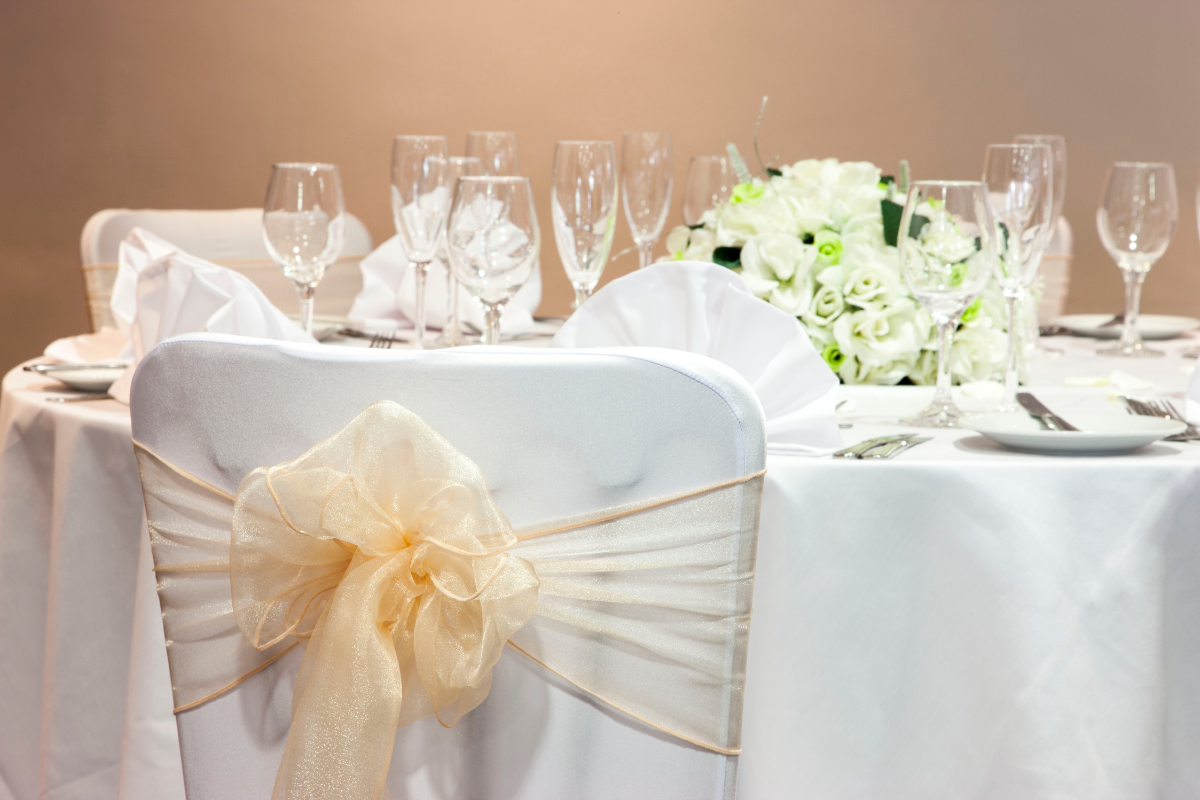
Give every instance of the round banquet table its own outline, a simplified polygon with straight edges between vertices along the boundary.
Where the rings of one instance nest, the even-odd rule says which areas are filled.
[[[888,462],[770,455],[762,511],[739,781],[740,797],[886,798],[1193,798],[1200,795],[1200,556],[1200,443],[1160,443],[1120,457],[1055,457],[1009,453],[970,431],[952,429]],[[111,400],[70,404],[49,403],[57,383],[16,369],[5,375],[0,410],[0,798],[183,798],[183,790],[166,661],[127,408]],[[1031,382],[1039,397],[1066,417],[1075,409],[1123,414],[1110,386],[1067,388],[1063,380],[1122,371],[1148,381],[1179,405],[1195,364],[1178,353],[1197,339],[1160,343],[1171,355],[1151,362],[1097,358],[1091,340],[1057,338],[1047,342],[1068,354],[1032,365]],[[901,429],[895,420],[927,403],[931,390],[919,387],[842,387],[846,444]]]

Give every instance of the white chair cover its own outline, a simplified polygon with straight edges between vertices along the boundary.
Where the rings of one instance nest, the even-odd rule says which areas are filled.
[[[1047,246],[1039,271],[1042,289],[1037,312],[1039,324],[1046,325],[1065,313],[1065,306],[1069,291],[1070,271],[1073,259],[1073,236],[1071,226],[1065,218],[1060,218],[1055,232]]]
[[[770,452],[809,455],[827,454],[843,446],[835,417],[838,379],[816,351],[797,319],[754,296],[737,273],[708,262],[664,262],[619,278],[595,294],[567,320],[552,342],[554,347],[577,348],[635,346],[680,350],[707,356],[728,365],[749,383],[762,406],[767,422],[767,439]]]
[[[271,260],[262,237],[262,208],[245,208],[226,210],[148,210],[108,209],[95,213],[85,225],[81,237],[81,253],[94,329],[113,324],[108,308],[108,294],[115,279],[119,245],[136,226],[175,244],[182,251],[236,270],[252,280],[275,306],[293,314],[297,307],[296,293],[291,283]],[[316,310],[318,314],[345,316],[362,285],[357,265],[359,259],[372,250],[372,238],[361,220],[347,213],[345,244],[338,263],[328,270],[317,291]]]
[[[763,421],[758,403],[738,375],[710,359],[658,350],[594,351],[410,352],[339,349],[203,335],[166,341],[145,358],[133,385],[133,438],[169,462],[228,493],[254,468],[290,459],[342,428],[374,400],[393,399],[419,416],[481,467],[498,505],[517,528],[689,490],[755,474],[765,465]],[[690,745],[598,702],[522,656],[507,650],[495,670],[489,699],[449,730],[430,717],[398,731],[388,785],[396,798],[570,797],[732,798],[738,759]],[[290,720],[291,691],[301,656],[298,648],[225,694],[177,715],[188,795],[192,799],[270,796]],[[729,690],[728,709],[740,717],[741,695]],[[731,670],[746,654],[729,653]]]

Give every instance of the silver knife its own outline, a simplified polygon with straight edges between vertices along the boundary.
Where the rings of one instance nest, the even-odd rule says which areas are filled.
[[[855,445],[838,451],[832,454],[834,458],[850,458],[855,459],[859,458],[861,454],[872,448],[894,441],[901,440],[912,434],[894,434],[896,435],[883,436],[866,440]]]
[[[1051,411],[1029,392],[1018,392],[1017,399],[1020,404],[1029,414],[1040,422],[1046,430],[1067,431],[1076,431],[1080,430]]]
[[[1097,328],[1103,328],[1116,326],[1124,324],[1124,313],[1116,315],[1111,319],[1097,326]]]

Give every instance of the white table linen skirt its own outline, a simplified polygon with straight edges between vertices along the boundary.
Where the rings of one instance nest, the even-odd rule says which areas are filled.
[[[741,798],[769,797],[1123,800],[1200,797],[1200,530],[1200,444],[1162,443],[1122,458],[1039,457],[1006,452],[968,431],[946,431],[893,461],[874,463],[782,456],[769,457],[760,536],[739,787]],[[107,402],[48,406],[43,388],[53,383],[15,370],[5,377],[0,419],[0,764],[0,798],[182,798],[182,785],[162,638],[126,408]],[[1076,353],[1035,367],[1035,390],[1062,414],[1084,406],[1122,413],[1108,398],[1111,388],[1063,389],[1063,377],[1123,370],[1147,378],[1167,393],[1186,387],[1192,363],[1174,356],[1155,362],[1117,362],[1088,355],[1087,345],[1071,339]],[[929,389],[843,387],[842,397],[851,400],[847,443],[899,429],[894,419],[926,402]]]

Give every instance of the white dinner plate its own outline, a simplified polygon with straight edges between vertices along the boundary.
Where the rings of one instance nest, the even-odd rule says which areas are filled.
[[[106,392],[116,380],[125,370],[128,366],[120,366],[84,369],[72,368],[68,365],[38,365],[36,372],[41,375],[56,380],[77,391],[90,392]]]
[[[1189,331],[1200,329],[1200,320],[1188,317],[1145,314],[1138,316],[1137,328],[1144,340],[1160,340],[1173,338]],[[1121,335],[1122,324],[1103,326],[1114,318],[1111,314],[1078,314],[1058,317],[1053,322],[1077,335],[1101,339],[1116,339]]]
[[[1072,414],[1067,421],[1079,428],[1079,431],[1051,431],[1042,429],[1039,422],[1023,412],[972,414],[960,423],[962,427],[975,431],[1009,448],[1042,453],[1110,454],[1130,452],[1164,438],[1184,431],[1187,427],[1185,422],[1154,417],[1111,414]]]

